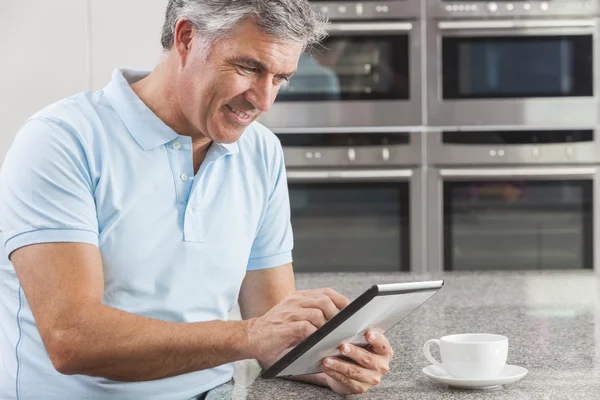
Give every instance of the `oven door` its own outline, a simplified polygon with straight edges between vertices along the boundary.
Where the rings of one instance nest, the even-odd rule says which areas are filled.
[[[421,172],[413,169],[373,170],[299,170],[287,169],[291,211],[291,218],[294,234],[294,268],[296,272],[395,272],[412,270],[423,271],[422,255],[424,210],[420,201],[422,186]]]
[[[594,254],[594,248],[599,248],[597,215],[599,178],[597,167],[587,167],[458,169],[429,170],[430,185],[428,194],[429,198],[430,264],[434,270],[483,270],[570,269],[598,269],[598,258]]]
[[[260,121],[275,132],[306,132],[308,128],[318,128],[322,132],[342,127],[421,126],[421,96],[419,84],[421,80],[420,61],[420,22],[394,22],[352,23],[348,22],[330,24],[330,35],[312,55],[303,54],[299,60],[297,73],[280,90],[276,101],[268,112],[262,115]]]
[[[596,66],[598,29],[596,20],[583,19],[579,20],[533,20],[445,21],[432,24],[428,34],[429,55],[428,80],[431,84],[428,89],[429,123],[436,126],[470,126],[474,125],[503,126],[509,125],[546,127],[569,126],[594,126],[598,123],[599,105],[597,94]]]

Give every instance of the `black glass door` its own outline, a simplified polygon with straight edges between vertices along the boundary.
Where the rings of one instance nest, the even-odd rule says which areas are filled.
[[[541,181],[524,180],[520,181],[487,181],[445,182],[443,186],[444,192],[444,270],[515,270],[538,269],[580,269],[593,267],[593,185],[591,180],[563,180]]]
[[[325,40],[312,54],[303,54],[299,61],[297,73],[279,91],[277,101],[310,101],[319,100],[323,101],[344,100],[383,100],[387,99],[408,100],[410,95],[409,90],[409,33],[389,35],[372,35],[364,34],[353,36],[332,36]]]
[[[553,97],[576,97],[593,96],[593,35],[561,35],[557,36],[522,36],[442,37],[442,61],[443,99],[491,99]]]
[[[346,272],[409,271],[409,182],[379,183],[294,183],[289,185],[291,209],[291,217],[294,234],[294,268],[296,272]]]

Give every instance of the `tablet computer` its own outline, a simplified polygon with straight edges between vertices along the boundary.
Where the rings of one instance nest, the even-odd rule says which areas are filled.
[[[374,329],[386,332],[433,296],[443,285],[445,281],[438,281],[414,282],[393,284],[375,285],[370,288],[304,340],[283,356],[261,374],[261,378],[286,377],[318,373],[322,372],[321,363],[324,358],[329,356],[342,357],[339,348],[343,343],[348,343],[363,347],[368,347],[364,334],[369,330]]]

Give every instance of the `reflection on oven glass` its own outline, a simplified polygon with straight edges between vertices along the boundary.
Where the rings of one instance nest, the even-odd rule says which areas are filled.
[[[383,99],[409,99],[408,72],[408,35],[370,37],[366,36],[331,37],[311,54],[304,53],[299,60],[297,73],[280,89],[277,100],[282,101]]]
[[[408,269],[409,224],[408,211],[408,183],[399,183],[307,184],[290,184],[291,217],[294,236],[294,268],[296,272],[397,271]]]
[[[524,38],[500,37],[443,38],[443,67],[444,85],[443,98],[448,99],[546,97],[572,97],[593,95],[593,40],[591,35],[574,35],[570,36],[533,36]]]
[[[512,269],[575,269],[592,267],[592,181],[492,181],[488,182],[448,182],[444,184],[445,209],[444,214],[445,269],[459,270]]]

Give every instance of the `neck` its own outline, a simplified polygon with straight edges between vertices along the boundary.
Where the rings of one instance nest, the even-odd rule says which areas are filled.
[[[180,135],[191,137],[193,143],[199,144],[204,143],[209,144],[210,140],[187,121],[181,111],[176,93],[176,87],[172,78],[175,74],[172,71],[171,60],[167,59],[156,67],[148,76],[132,84],[131,88],[150,110],[168,126]]]

